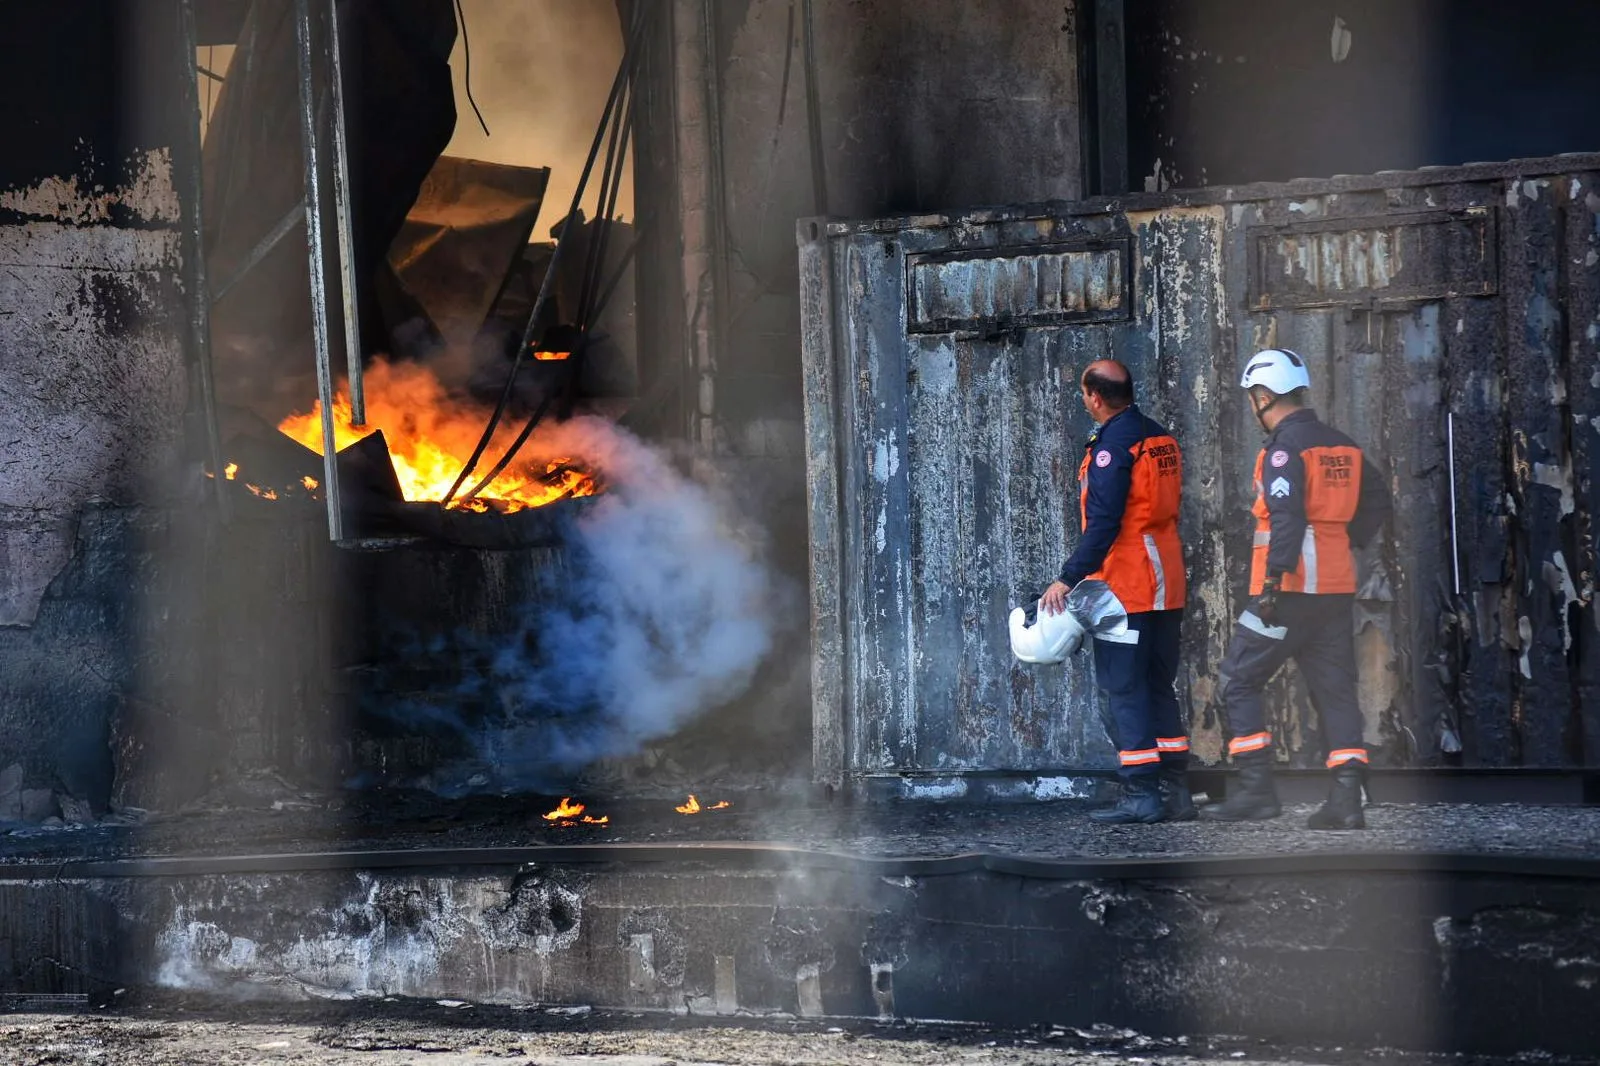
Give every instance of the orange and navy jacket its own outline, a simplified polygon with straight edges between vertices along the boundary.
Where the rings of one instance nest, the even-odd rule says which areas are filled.
[[[1282,591],[1315,594],[1349,594],[1356,591],[1356,572],[1352,544],[1362,547],[1387,516],[1388,502],[1379,474],[1350,437],[1320,421],[1311,409],[1300,409],[1285,416],[1272,431],[1256,460],[1254,482],[1256,497],[1252,510],[1256,519],[1250,581],[1250,595],[1260,594],[1267,576],[1281,576]]]
[[[1178,529],[1182,476],[1182,455],[1176,440],[1160,424],[1142,414],[1135,404],[1109,418],[1088,440],[1079,470],[1081,540],[1059,574],[1061,582],[1072,586],[1085,579],[1104,580],[1130,613],[1182,608],[1186,600],[1186,577]]]

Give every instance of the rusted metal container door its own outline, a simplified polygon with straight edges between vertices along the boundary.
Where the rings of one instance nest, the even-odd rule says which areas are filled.
[[[1005,620],[1009,607],[1041,592],[1065,558],[1083,441],[1093,426],[1078,399],[1077,380],[1086,362],[1111,355],[1129,363],[1153,412],[1185,429],[1217,416],[1209,395],[1220,285],[1206,265],[1219,263],[1220,210],[992,221],[970,225],[833,226],[802,244],[809,319],[834,324],[828,334],[808,336],[808,412],[812,452],[813,572],[817,580],[816,701],[818,764],[860,773],[1062,770],[1106,763],[1111,758],[1085,654],[1064,668],[1024,667],[1010,656]]]

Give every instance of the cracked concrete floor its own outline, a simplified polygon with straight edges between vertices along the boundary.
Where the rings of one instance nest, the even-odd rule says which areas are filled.
[[[561,1066],[600,1064],[607,1066],[822,1066],[863,1063],[885,1066],[1002,1066],[1080,1066],[1134,1062],[1151,1066],[1342,1066],[1380,1062],[1400,1066],[1487,1065],[1498,1060],[1329,1049],[1295,1052],[1222,1037],[1192,1044],[1186,1038],[1157,1039],[1123,1030],[1042,1029],[1014,1031],[918,1024],[826,1026],[787,1020],[742,1019],[734,1023],[565,1008],[519,1011],[451,1003],[322,1004],[304,1007],[203,1003],[195,1010],[174,1001],[154,1006],[126,1005],[114,1013],[0,1015],[0,1063],[17,1066],[105,1063],[120,1066],[212,1066],[216,1064],[317,1064],[321,1066],[462,1066],[485,1063]]]

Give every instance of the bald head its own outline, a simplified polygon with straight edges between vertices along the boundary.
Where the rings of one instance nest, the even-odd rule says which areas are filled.
[[[1085,369],[1082,378],[1082,386],[1085,392],[1100,399],[1108,411],[1115,412],[1127,407],[1134,401],[1134,392],[1131,376],[1125,365],[1115,359],[1106,359],[1093,362]]]

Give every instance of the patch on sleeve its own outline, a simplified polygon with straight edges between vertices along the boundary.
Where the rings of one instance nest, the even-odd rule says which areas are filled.
[[[1112,460],[1111,454],[1108,450],[1102,449],[1096,453],[1095,460],[1096,466],[1103,468],[1109,466]]]
[[[1279,477],[1273,480],[1269,488],[1269,492],[1272,497],[1279,498],[1287,498],[1291,493],[1291,487],[1290,482],[1285,478]]]
[[[1272,467],[1276,468],[1280,468],[1286,465],[1289,457],[1287,451],[1281,450],[1276,450],[1270,455],[1269,460]]]

